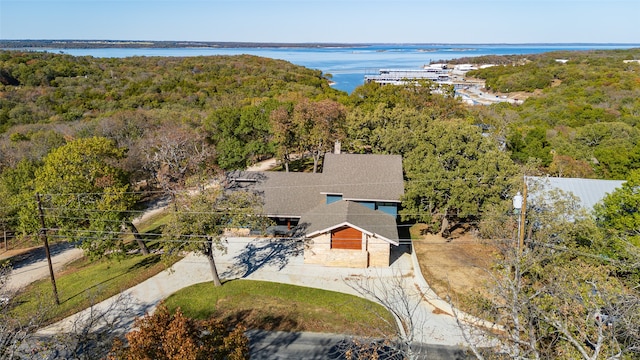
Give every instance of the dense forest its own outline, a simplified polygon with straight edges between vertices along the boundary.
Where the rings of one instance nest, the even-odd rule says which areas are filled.
[[[608,51],[562,52],[535,55],[467,58],[450,61],[501,64],[467,74],[486,80],[486,89],[503,93],[524,92],[527,99],[520,107],[504,103],[486,107],[467,108],[451,100],[431,96],[420,98],[419,91],[397,88],[378,89],[375,85],[362,86],[350,96],[331,89],[319,71],[306,69],[281,61],[248,56],[226,57],[98,59],[37,52],[4,52],[0,54],[0,130],[3,134],[0,168],[13,166],[24,157],[39,159],[52,147],[61,144],[64,137],[104,136],[112,138],[135,153],[139,151],[136,145],[154,133],[169,133],[159,130],[165,126],[179,126],[184,130],[204,135],[215,145],[223,168],[242,167],[276,152],[276,135],[268,119],[272,111],[284,105],[290,113],[303,98],[315,101],[330,99],[345,106],[346,121],[342,126],[353,128],[353,133],[344,133],[351,151],[398,151],[379,147],[380,138],[364,140],[358,117],[373,121],[373,111],[418,111],[417,117],[442,120],[453,118],[480,125],[505,145],[510,157],[519,164],[531,163],[542,173],[560,176],[624,179],[630,170],[640,167],[640,149],[638,127],[640,116],[639,63],[623,61],[640,58],[639,50],[613,50]]]
[[[454,88],[425,82],[400,86],[361,85],[351,95],[332,89],[322,73],[281,61],[243,55],[180,58],[152,57],[106,59],[37,52],[0,51],[0,227],[31,237],[40,229],[34,193],[46,194],[48,228],[60,235],[81,238],[90,255],[112,254],[122,241],[112,235],[132,226],[133,209],[145,194],[158,192],[175,197],[178,191],[203,185],[223,170],[242,169],[265,158],[277,157],[287,171],[300,153],[308,158],[309,171],[320,171],[323,156],[338,140],[347,152],[403,155],[405,192],[400,213],[402,221],[427,223],[428,231],[445,233],[459,223],[473,227],[496,247],[507,244],[497,257],[496,278],[505,282],[492,288],[495,296],[478,300],[476,314],[516,330],[504,332],[511,356],[522,358],[598,358],[600,354],[622,359],[640,354],[640,316],[638,247],[640,243],[637,188],[640,181],[640,62],[640,49],[576,52],[472,59],[497,65],[466,74],[486,81],[486,92],[517,93],[523,104],[500,103],[489,106],[468,106],[454,96]],[[580,213],[570,196],[560,194],[548,200],[549,207],[528,213],[526,250],[513,247],[514,227],[511,198],[522,186],[522,174],[629,180],[626,184],[596,209],[595,215]],[[220,219],[218,229],[230,220]]]
[[[496,65],[466,74],[486,81],[486,91],[521,94],[526,100],[520,105],[500,103],[489,106],[467,106],[453,96],[453,88],[442,89],[426,83],[403,87],[364,84],[349,95],[331,88],[323,73],[281,61],[245,55],[239,56],[97,58],[40,52],[4,51],[0,55],[0,170],[7,176],[21,168],[39,168],[49,152],[76,139],[95,137],[110,139],[114,147],[126,150],[116,161],[132,184],[147,184],[148,188],[181,188],[192,178],[245,167],[263,159],[276,156],[288,170],[291,154],[305,154],[314,159],[314,172],[321,166],[322,153],[331,150],[334,142],[340,140],[347,151],[398,154],[404,157],[408,191],[404,204],[406,217],[439,223],[444,218],[468,219],[504,199],[509,177],[525,169],[528,174],[611,179],[624,179],[640,165],[640,63],[626,61],[640,58],[640,49],[626,50],[548,53],[535,55],[461,59],[452,62],[491,62]],[[458,175],[462,172],[484,179],[481,187],[461,184],[455,197],[445,191],[444,204],[424,206],[425,194],[443,194],[425,180]],[[439,175],[424,157],[451,157]],[[455,158],[471,148],[479,152]]]
[[[640,50],[613,51],[561,52],[530,56],[525,60],[521,59],[510,66],[497,66],[475,71],[469,74],[486,80],[486,87],[497,92],[525,92],[533,94],[520,106],[495,105],[489,108],[484,121],[490,123],[505,139],[512,158],[521,164],[536,158],[542,171],[555,176],[618,179],[624,179],[629,171],[640,168],[639,122],[640,118],[640,64],[629,60],[640,59]]]
[[[248,161],[271,155],[268,145],[259,133],[269,131],[268,125],[260,122],[268,118],[269,103],[294,101],[299,98],[321,99],[336,98],[339,94],[330,87],[319,71],[310,70],[280,61],[249,56],[225,57],[100,59],[31,52],[15,53],[5,52],[0,55],[0,79],[2,95],[0,99],[0,130],[6,135],[2,147],[2,167],[12,166],[24,158],[39,160],[49,149],[36,148],[60,145],[65,137],[105,136],[128,148],[132,156],[158,142],[150,139],[154,136],[178,135],[181,131],[203,137],[203,126],[215,133],[221,128],[230,128],[239,133],[238,137],[249,142],[260,141],[263,148],[256,152],[250,149],[254,144],[242,144],[248,150],[240,150],[240,156]],[[228,108],[243,111],[242,124],[211,124],[212,113]],[[245,166],[245,161],[240,161],[236,166]]]

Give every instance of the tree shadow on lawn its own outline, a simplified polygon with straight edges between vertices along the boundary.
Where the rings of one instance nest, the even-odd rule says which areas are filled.
[[[92,285],[83,290],[80,291],[73,295],[71,295],[63,299],[61,299],[61,304],[66,303],[67,301],[71,301],[74,298],[80,296],[85,296],[95,290],[95,291],[99,291],[102,287],[105,284],[115,280],[116,279],[125,275],[125,273],[121,273],[121,274],[116,275],[102,281],[98,283]]]
[[[289,331],[298,328],[298,322],[295,320],[285,315],[277,315],[269,314],[269,311],[262,311],[259,309],[246,309],[231,312],[227,312],[222,320],[223,323],[234,326],[241,324],[251,329],[258,329],[266,331]]]
[[[291,258],[302,254],[304,246],[303,242],[293,239],[266,238],[264,239],[257,239],[248,243],[242,251],[237,255],[233,259],[234,264],[222,274],[222,277],[229,278],[239,277],[242,278],[247,277],[261,268],[265,266],[277,266],[278,270],[282,270],[289,262]]]
[[[132,271],[143,268],[148,268],[160,262],[161,259],[160,256],[148,256],[148,257],[139,262],[132,265],[126,271],[114,276],[112,276],[98,283],[94,284],[83,290],[75,294],[70,296],[65,299],[61,299],[61,303],[64,303],[78,296],[89,294],[93,291],[98,291],[105,284],[115,280],[118,278],[123,276]]]
[[[152,255],[145,258],[145,259],[134,264],[128,268],[128,272],[133,271],[137,269],[150,267],[160,262],[161,261],[161,257]]]

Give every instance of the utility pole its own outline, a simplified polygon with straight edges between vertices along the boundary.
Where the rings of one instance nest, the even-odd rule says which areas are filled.
[[[523,195],[519,192],[514,196],[513,201],[514,214],[518,216],[518,226],[517,241],[518,251],[520,252],[524,251],[525,224],[526,216],[526,210],[527,190],[526,177],[524,177],[523,186]]]
[[[46,229],[44,215],[41,204],[40,194],[36,192],[36,197],[38,208],[39,215],[41,226],[40,232],[40,236],[43,240],[48,264],[53,291],[55,301],[57,306],[60,304],[58,294],[54,273],[52,263],[50,251],[47,237],[46,233]]]
[[[525,224],[527,204],[527,188],[526,177],[525,175],[523,183],[522,206],[521,215],[520,213],[521,219],[520,217],[521,230],[519,236],[519,247],[520,251],[524,251]]]

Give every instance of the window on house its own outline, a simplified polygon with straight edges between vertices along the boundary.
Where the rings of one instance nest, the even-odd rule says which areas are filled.
[[[326,197],[326,204],[329,204],[342,200],[342,195],[340,194],[327,194]]]

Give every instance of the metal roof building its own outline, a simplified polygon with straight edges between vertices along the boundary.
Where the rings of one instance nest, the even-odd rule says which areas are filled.
[[[608,194],[621,187],[625,180],[604,180],[580,178],[539,177],[526,177],[527,186],[535,188],[537,184],[543,189],[549,190],[553,189],[557,189],[567,193],[571,193],[579,199],[581,206],[588,210],[592,210],[595,204],[599,202]],[[535,190],[532,195],[532,199],[535,199]]]

